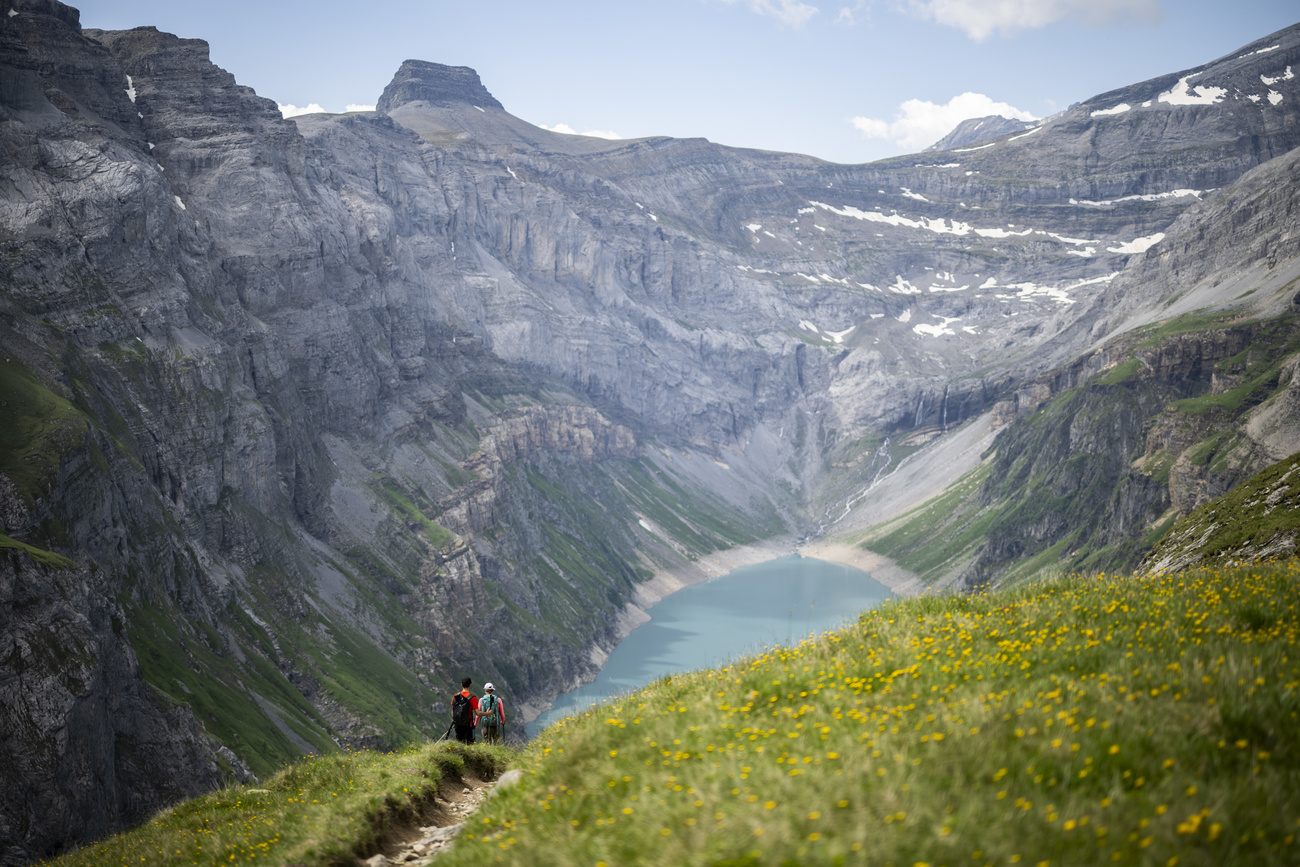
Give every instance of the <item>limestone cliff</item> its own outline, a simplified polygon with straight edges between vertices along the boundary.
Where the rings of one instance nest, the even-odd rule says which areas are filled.
[[[1092,99],[1036,127],[969,148],[857,166],[666,138],[616,142],[546,132],[508,114],[469,69],[408,60],[371,113],[282,119],[275,106],[211,63],[206,43],[145,29],[83,32],[75,10],[51,0],[15,0],[0,21],[0,438],[0,507],[6,602],[0,680],[35,696],[5,716],[6,781],[31,797],[0,806],[9,860],[29,859],[124,824],[176,795],[344,744],[384,747],[441,733],[444,695],[463,674],[491,680],[519,707],[531,710],[588,675],[620,635],[620,616],[647,578],[723,548],[815,529],[814,514],[887,462],[889,439],[915,449],[1000,403],[1013,429],[1042,401],[1062,399],[1061,372],[1130,361],[1099,345],[1225,283],[1285,307],[1293,236],[1275,233],[1296,186],[1279,158],[1298,145],[1295,27],[1216,62]],[[1223,354],[1266,333],[1234,322],[1192,377],[1231,390],[1254,378],[1256,360]],[[1183,262],[1220,208],[1234,230],[1211,267]],[[1258,409],[1259,445],[1281,449],[1291,430],[1280,401]],[[1128,400],[1153,408],[1191,362],[1168,349],[1160,391]],[[1157,500],[1133,497],[1115,533],[1140,529]],[[101,812],[79,830],[60,822],[90,797]],[[1069,441],[1057,457],[1106,438],[1100,422]],[[1143,427],[1134,413],[1120,439],[1136,449]],[[166,772],[145,778],[142,755],[164,756]],[[1047,540],[1060,529],[1048,520],[1030,525]],[[1262,74],[1279,97],[1258,98]],[[1232,196],[1239,181],[1265,196]]]

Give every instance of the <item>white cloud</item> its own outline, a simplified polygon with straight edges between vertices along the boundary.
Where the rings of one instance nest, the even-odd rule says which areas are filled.
[[[305,107],[300,107],[290,104],[276,104],[284,118],[290,118],[301,115],[317,113],[325,113],[326,110],[318,104],[312,103]]]
[[[851,123],[868,137],[887,139],[908,150],[919,150],[941,139],[963,120],[994,115],[1025,121],[1035,120],[1034,115],[1003,102],[997,102],[985,95],[966,91],[941,105],[918,99],[908,100],[901,104],[892,122],[866,117],[853,117]]]
[[[370,112],[375,111],[376,105],[348,104],[345,109],[346,112]]]
[[[870,10],[868,7],[867,0],[859,0],[852,6],[844,6],[839,9],[835,19],[835,24],[840,25],[855,26],[858,22],[859,14],[870,18]]]
[[[742,0],[745,6],[755,13],[775,19],[784,25],[797,28],[803,25],[818,12],[817,7],[797,0]],[[729,4],[734,4],[738,0],[722,0]]]
[[[910,0],[910,7],[921,17],[963,30],[971,38],[980,42],[996,32],[1008,37],[1022,30],[1042,27],[1067,18],[1079,21],[1090,27],[1099,27],[1130,24],[1153,24],[1163,19],[1164,11],[1159,0]]]
[[[549,127],[543,124],[539,124],[539,127],[546,130],[567,135],[580,135],[613,140],[618,140],[623,138],[617,132],[601,130],[590,130],[579,132],[567,124],[563,123],[559,123]]]

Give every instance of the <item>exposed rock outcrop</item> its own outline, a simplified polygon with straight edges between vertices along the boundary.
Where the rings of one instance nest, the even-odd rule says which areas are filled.
[[[1278,77],[1279,99],[1249,100],[1260,77],[1300,62],[1300,27],[1193,73],[1225,97],[1188,101],[1184,72],[1103,96],[979,150],[853,166],[667,138],[613,142],[543,131],[507,114],[470,70],[408,61],[372,113],[290,119],[210,61],[206,43],[152,30],[80,31],[76,11],[51,0],[13,0],[0,25],[0,382],[12,423],[0,463],[10,599],[0,681],[34,688],[35,703],[9,718],[42,765],[9,764],[16,786],[50,809],[5,814],[19,858],[71,842],[60,817],[97,799],[89,835],[116,827],[222,773],[265,770],[302,752],[349,743],[383,747],[431,735],[444,687],[472,670],[527,707],[584,678],[620,636],[620,615],[648,577],[722,548],[788,532],[841,467],[875,472],[861,454],[889,435],[912,448],[1008,397],[1021,415],[1126,359],[1100,349],[1066,372],[1039,376],[1120,328],[1128,264],[1160,269],[1152,297],[1167,298],[1190,266],[1164,262],[1197,223],[1179,217],[1222,206],[1210,194],[1300,143],[1300,83]],[[1236,344],[1229,328],[1223,345],[1141,350],[1155,387],[1120,400],[1116,426],[1085,400],[1042,455],[1060,475],[1058,495],[1098,499],[1095,479],[1126,474],[1147,418],[1189,382],[1237,374],[1214,368]],[[1148,521],[1159,485],[1137,472],[1105,531],[1118,538]],[[1260,212],[1233,205],[1241,232],[1274,230],[1293,184],[1281,173]],[[1293,248],[1277,233],[1264,246],[1228,245],[1280,279]],[[1044,510],[1022,522],[1036,545],[1060,537],[1061,516]],[[1260,447],[1271,454],[1288,431],[1282,408],[1260,417]],[[144,755],[165,756],[167,772],[144,778]],[[1027,551],[1011,533],[994,539],[1008,557]],[[36,565],[45,556],[75,561],[72,572]],[[47,660],[37,636],[60,636]],[[87,731],[84,753],[62,732]]]
[[[482,84],[476,71],[467,67],[455,67],[419,60],[405,60],[391,82],[386,86],[377,103],[376,110],[384,114],[407,103],[420,101],[435,105],[459,104],[504,110],[502,106]]]
[[[7,792],[0,806],[0,857],[6,865],[51,855],[72,842],[88,842],[127,823],[138,822],[177,800],[205,792],[218,784],[218,744],[204,734],[192,711],[145,685],[140,678],[125,614],[111,596],[102,574],[90,570],[41,566],[14,549],[0,548],[0,745],[0,774]]]

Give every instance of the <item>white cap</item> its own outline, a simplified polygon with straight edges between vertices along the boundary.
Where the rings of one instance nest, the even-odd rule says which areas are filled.
[[[493,684],[489,682],[485,684],[484,689],[487,691],[492,691],[495,689],[494,688]]]

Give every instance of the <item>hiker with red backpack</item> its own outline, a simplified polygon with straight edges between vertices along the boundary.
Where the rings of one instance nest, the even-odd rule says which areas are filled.
[[[462,689],[453,695],[451,702],[452,725],[455,730],[456,739],[463,743],[470,744],[474,743],[474,727],[477,720],[479,705],[479,699],[469,690],[473,680],[467,677],[461,681]]]
[[[490,681],[484,686],[485,692],[478,702],[478,709],[475,717],[476,723],[482,725],[484,743],[491,744],[496,744],[500,742],[505,723],[503,702],[495,693],[494,686]]]

